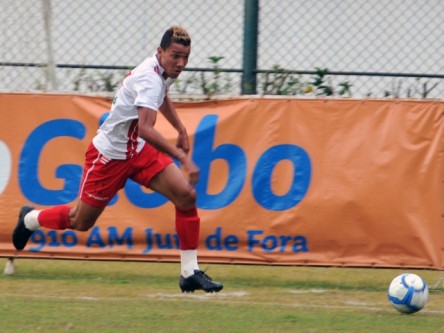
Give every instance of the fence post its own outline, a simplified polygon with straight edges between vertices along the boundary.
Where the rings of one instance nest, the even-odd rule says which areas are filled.
[[[43,8],[43,13],[45,33],[46,44],[47,58],[46,75],[45,90],[48,90],[48,83],[49,81],[51,91],[58,90],[56,76],[55,72],[56,64],[55,64],[52,40],[52,5],[51,0],[42,0]]]
[[[258,42],[259,0],[245,0],[244,17],[244,34],[243,57],[243,64],[242,85],[241,94],[256,94],[256,84],[257,56]]]

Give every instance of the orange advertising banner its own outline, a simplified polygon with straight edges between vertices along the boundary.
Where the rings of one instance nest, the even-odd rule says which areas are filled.
[[[196,187],[201,224],[199,255],[201,262],[268,264],[440,268],[444,267],[444,103],[440,101],[297,99],[251,98],[200,102],[174,103],[190,135],[192,145],[191,156],[202,172]],[[26,94],[0,94],[0,256],[113,260],[177,261],[179,244],[174,228],[174,207],[163,197],[129,181],[111,202],[94,227],[86,232],[40,229],[35,232],[24,251],[16,252],[10,241],[20,206],[27,204],[42,208],[63,204],[72,205],[76,202],[86,149],[111,104],[110,98],[69,95]],[[163,118],[159,116],[157,128],[175,143],[176,133]]]

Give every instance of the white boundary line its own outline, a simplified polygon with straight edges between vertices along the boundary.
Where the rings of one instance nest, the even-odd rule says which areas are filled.
[[[360,310],[374,312],[389,312],[396,313],[396,310],[392,309],[389,304],[360,302],[349,300],[343,300],[345,305],[325,305],[319,304],[297,303],[266,302],[242,300],[243,297],[248,296],[248,293],[244,291],[238,291],[236,292],[227,292],[199,294],[191,293],[158,293],[135,296],[136,297],[108,297],[74,296],[37,295],[15,294],[4,294],[0,295],[0,299],[9,297],[14,298],[49,299],[93,302],[108,301],[137,301],[153,299],[153,300],[176,301],[187,300],[216,301],[231,304],[247,305],[250,304],[258,305],[279,306],[301,308],[324,309],[351,310]],[[444,315],[444,310],[431,310],[426,308],[419,312],[421,313]]]

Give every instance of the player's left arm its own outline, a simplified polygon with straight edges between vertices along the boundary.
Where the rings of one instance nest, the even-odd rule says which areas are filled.
[[[181,121],[178,115],[172,102],[168,96],[166,96],[162,105],[160,106],[159,110],[171,125],[176,129],[178,133],[178,137],[176,146],[181,149],[186,153],[188,153],[190,149],[189,138],[185,127]]]

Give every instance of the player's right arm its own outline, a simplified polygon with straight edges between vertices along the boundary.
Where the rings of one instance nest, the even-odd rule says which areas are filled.
[[[199,174],[199,169],[191,160],[185,152],[171,143],[158,131],[154,127],[157,117],[157,111],[146,107],[138,107],[139,127],[139,136],[144,140],[160,151],[169,155],[179,160],[187,173],[189,182],[193,185],[197,183]]]

